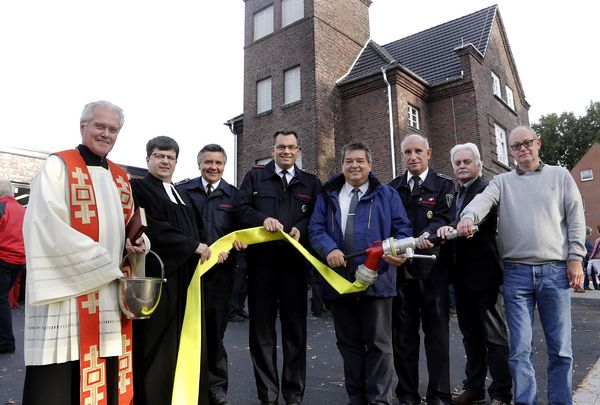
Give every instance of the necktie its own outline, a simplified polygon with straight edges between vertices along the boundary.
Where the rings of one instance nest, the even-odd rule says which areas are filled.
[[[353,252],[354,221],[355,213],[356,208],[359,200],[359,188],[354,188],[351,193],[351,198],[348,212],[347,216],[346,225],[344,233],[344,240],[346,248],[346,251],[348,254]]]
[[[415,194],[420,183],[420,179],[421,180],[419,176],[412,176],[411,178],[413,182],[413,185],[411,194]]]
[[[344,237],[345,249],[347,254],[353,253],[354,249],[353,243],[354,233],[354,224],[355,212],[359,199],[359,188],[354,188],[351,193],[352,193],[348,212],[347,216],[346,225],[344,232]],[[348,279],[352,281],[354,280],[354,275],[355,267],[352,259],[348,259],[346,265],[346,271]]]
[[[212,184],[208,183],[210,184],[207,184],[206,191],[207,196],[209,196],[210,195],[212,191],[212,186],[213,188]]]
[[[288,171],[284,169],[279,173],[281,173],[282,183],[283,181],[283,186],[284,190],[286,190],[288,186],[287,175]]]

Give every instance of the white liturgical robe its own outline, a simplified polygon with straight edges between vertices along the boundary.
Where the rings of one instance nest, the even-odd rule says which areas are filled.
[[[72,228],[70,224],[70,209],[66,165],[58,156],[50,156],[32,182],[30,201],[26,212],[23,229],[27,262],[27,275],[25,327],[25,365],[41,365],[79,360],[79,326],[76,296],[99,289],[100,321],[100,357],[117,356],[122,353],[121,332],[121,315],[118,303],[118,278],[122,276],[119,266],[124,244],[124,221],[120,195],[109,171],[99,166],[88,166],[95,193],[96,211],[87,214],[97,215],[99,226],[99,238],[98,242]]]

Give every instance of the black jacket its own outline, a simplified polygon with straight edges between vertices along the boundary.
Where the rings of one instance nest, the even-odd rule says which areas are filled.
[[[436,235],[437,229],[450,223],[454,218],[455,209],[454,200],[455,188],[452,179],[429,168],[428,176],[418,187],[413,195],[407,181],[407,172],[393,180],[388,184],[397,190],[400,195],[413,229],[413,236],[417,237],[426,232],[432,235]],[[415,279],[424,279],[429,277],[432,272],[437,276],[447,278],[447,267],[439,260],[434,261],[426,259],[415,259],[408,266],[408,271]],[[439,247],[437,246],[431,249],[423,250],[416,249],[415,253],[429,255],[434,254],[439,258]],[[402,274],[398,274],[398,279],[402,282]]]
[[[238,221],[244,228],[262,226],[264,221],[268,217],[276,218],[283,224],[285,232],[290,232],[292,227],[296,227],[300,232],[300,241],[304,246],[308,246],[308,225],[317,197],[321,190],[321,183],[315,175],[305,172],[295,166],[295,176],[289,183],[287,188],[284,192],[281,178],[275,171],[275,166],[273,160],[266,165],[252,168],[246,175],[240,187],[240,197],[236,215]],[[286,242],[278,241],[251,246],[247,252],[247,261],[273,262],[278,260],[272,249],[275,243],[279,249],[278,253],[285,254],[296,250]]]
[[[451,268],[451,278],[454,283],[458,283],[473,291],[479,291],[498,286],[502,284],[503,272],[496,243],[497,221],[497,213],[495,207],[479,225],[479,231],[473,237],[468,239],[462,238],[448,242],[443,247],[443,257],[449,260]],[[470,186],[467,190],[459,212],[463,210],[474,197],[485,189],[488,183],[479,176]],[[457,221],[453,221],[451,226],[456,227]]]
[[[200,231],[201,240],[209,245],[213,243],[220,238],[238,229],[235,218],[235,211],[238,204],[239,190],[222,179],[221,180],[217,189],[213,190],[208,197],[202,183],[201,176],[193,179],[187,179],[180,182],[176,185],[178,192],[185,194],[194,203],[194,207],[198,220],[198,227]]]

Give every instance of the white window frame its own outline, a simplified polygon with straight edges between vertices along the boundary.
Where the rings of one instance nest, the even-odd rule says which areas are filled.
[[[513,91],[507,86],[505,86],[506,98],[506,103],[510,108],[514,110],[515,108],[514,104],[514,100]]]
[[[493,94],[500,98],[502,98],[501,96],[501,92],[500,81],[499,77],[492,71],[491,74],[492,80],[492,84]]]
[[[295,67],[291,68],[284,71],[284,106],[301,100],[301,74],[300,65]]]
[[[272,4],[254,14],[254,41],[264,37],[272,33],[274,29],[274,8]]]
[[[290,24],[303,18],[304,16],[304,0],[282,0],[282,28]]]
[[[263,79],[256,82],[256,113],[258,114],[270,111],[272,110],[272,83],[271,76],[267,78]]]
[[[411,105],[408,105],[408,110],[407,108],[408,116],[408,120],[409,126],[414,128],[416,129],[420,129],[420,124],[419,109]]]
[[[496,124],[494,124],[496,144],[496,148],[497,156],[498,161],[508,166],[509,166],[508,156],[507,149],[506,132],[503,128]]]
[[[594,179],[593,174],[593,170],[591,169],[585,169],[580,171],[580,178],[582,182],[588,181],[592,181]]]

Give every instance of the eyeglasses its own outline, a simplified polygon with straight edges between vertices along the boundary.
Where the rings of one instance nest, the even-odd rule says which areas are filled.
[[[530,148],[533,144],[538,138],[537,136],[536,138],[525,140],[523,142],[511,144],[510,146],[511,150],[516,152],[520,150],[522,145],[523,146],[526,148]]]
[[[168,161],[173,162],[177,160],[178,159],[174,156],[160,153],[150,153],[152,154],[150,155],[159,160],[162,160],[166,158]]]
[[[279,151],[284,151],[288,149],[291,151],[289,152],[293,152],[300,149],[300,147],[296,145],[275,145],[274,148]]]

